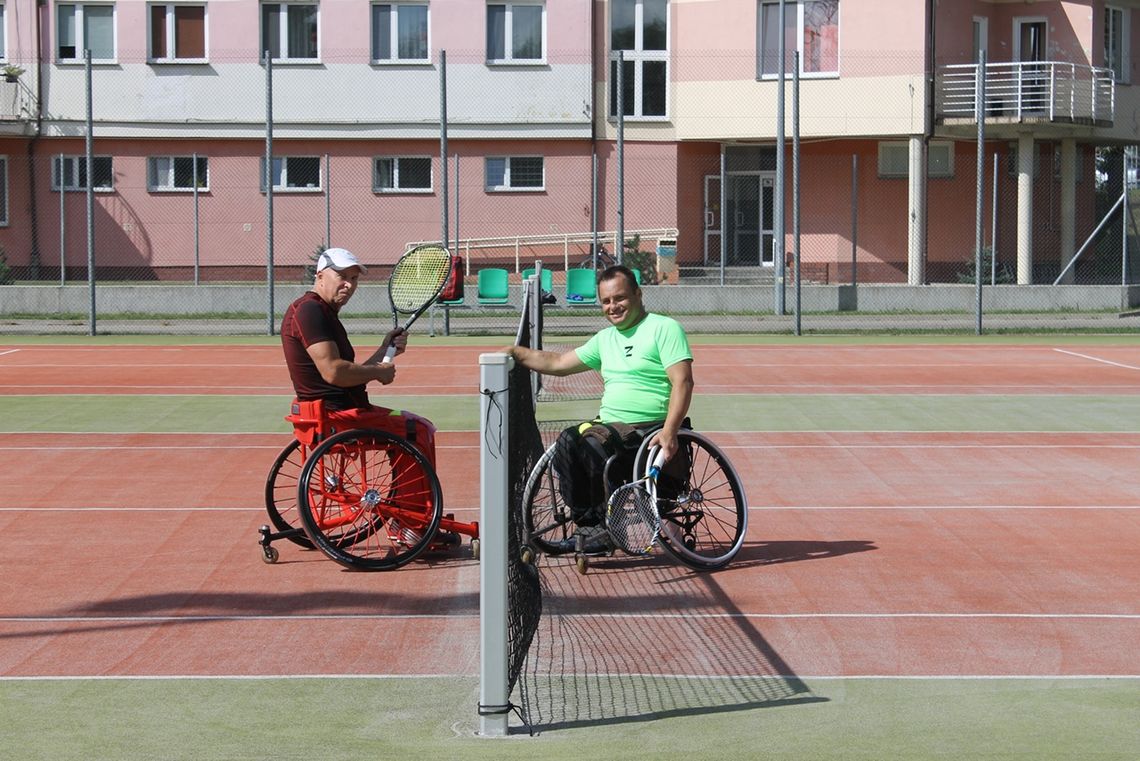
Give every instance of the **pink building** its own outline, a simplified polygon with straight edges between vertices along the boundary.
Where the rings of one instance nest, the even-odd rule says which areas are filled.
[[[800,218],[804,278],[820,282],[849,282],[856,261],[859,280],[915,283],[952,280],[974,251],[977,162],[974,90],[978,54],[986,52],[984,184],[988,194],[997,154],[1001,222],[995,247],[1021,283],[1052,279],[1095,225],[1095,147],[1137,142],[1130,7],[1097,1],[805,0],[785,3],[785,198],[779,204],[777,166],[780,3],[776,0],[602,0],[587,2],[455,0],[107,1],[3,0],[0,60],[16,68],[0,86],[0,246],[18,277],[44,279],[81,277],[87,265],[86,187],[94,188],[95,262],[101,277],[226,280],[262,277],[271,253],[275,266],[300,270],[321,244],[346,245],[372,264],[391,263],[411,241],[440,240],[444,222],[473,261],[542,258],[555,268],[580,260],[593,233],[637,232],[676,238],[683,275],[721,266],[763,275],[792,251],[792,68],[799,66]],[[272,96],[272,247],[264,172],[269,92]],[[83,50],[91,50],[92,167],[85,160],[88,82]],[[441,162],[441,74],[446,70],[447,162]],[[618,131],[616,50],[623,56],[623,129]],[[273,57],[271,87],[261,51]]]

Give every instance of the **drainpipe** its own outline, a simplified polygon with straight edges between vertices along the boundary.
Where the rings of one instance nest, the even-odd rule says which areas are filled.
[[[926,15],[927,35],[926,46],[927,107],[925,111],[923,137],[923,176],[920,180],[923,186],[923,211],[919,233],[921,240],[922,274],[923,283],[928,282],[928,274],[925,267],[928,252],[929,182],[926,170],[929,143],[933,136],[936,115],[936,0],[926,0]]]
[[[597,43],[597,2],[591,0],[590,9],[590,59],[589,63],[590,97],[589,105],[591,157],[591,205],[590,209],[591,241],[590,253],[592,258],[596,256],[598,245],[598,228],[597,217],[598,213],[597,130],[596,126],[597,110],[597,84],[593,78],[598,58]],[[596,257],[592,261],[596,268]]]
[[[39,279],[41,259],[39,249],[37,192],[36,183],[35,149],[42,132],[43,109],[42,105],[43,83],[42,27],[41,20],[47,8],[46,0],[38,0],[35,17],[36,81],[35,127],[32,135],[27,144],[27,161],[29,178],[28,183],[30,203],[30,241],[31,249],[29,259],[32,280]]]

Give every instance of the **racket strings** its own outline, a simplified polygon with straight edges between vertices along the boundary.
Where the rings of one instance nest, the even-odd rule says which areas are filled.
[[[403,257],[395,266],[389,281],[389,291],[394,308],[402,312],[414,312],[426,302],[433,299],[446,281],[451,269],[451,259],[446,250],[438,248],[432,249],[418,249]]]
[[[659,524],[656,507],[656,500],[642,484],[632,484],[617,489],[612,496],[607,513],[607,527],[613,539],[623,551],[632,554],[645,554],[649,552],[657,538]]]

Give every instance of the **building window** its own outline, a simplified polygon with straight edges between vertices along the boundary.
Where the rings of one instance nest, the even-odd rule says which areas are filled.
[[[1104,53],[1105,57],[1104,67],[1112,70],[1116,82],[1125,83],[1130,82],[1130,47],[1129,43],[1130,35],[1130,16],[1128,10],[1106,5]]]
[[[315,3],[263,3],[261,7],[262,17],[262,51],[275,60],[291,60],[310,61],[318,59],[318,7]]]
[[[431,157],[381,157],[374,160],[373,186],[374,192],[431,192],[432,186]]]
[[[668,0],[615,0],[611,3],[610,44],[611,51],[622,51],[623,59],[622,84],[623,91],[622,110],[624,117],[634,119],[651,119],[667,117],[669,68],[668,31]],[[610,60],[609,113],[612,117],[617,115],[617,60]]]
[[[791,76],[795,50],[800,52],[800,74],[804,76],[833,76],[839,73],[839,0],[804,0],[798,3],[788,2],[785,6],[785,76]],[[771,0],[760,0],[758,40],[758,78],[776,77],[779,73],[779,3]]]
[[[304,156],[302,157],[278,157],[273,159],[272,181],[274,190],[321,190],[321,158],[316,156]],[[265,193],[265,159],[262,157],[260,164],[260,190]]]
[[[153,61],[183,61],[204,60],[206,56],[206,6],[190,4],[151,4],[149,8],[149,58]]]
[[[907,178],[909,174],[909,142],[880,142],[878,146],[878,176],[882,178]],[[929,142],[927,153],[927,177],[932,178],[952,178],[954,174],[953,160],[954,154],[954,142]]]
[[[84,50],[90,49],[92,61],[113,60],[115,56],[114,4],[57,4],[57,60],[62,61],[84,61]]]
[[[6,45],[6,24],[5,5],[0,2],[0,60],[6,60],[7,56]]]
[[[148,158],[148,190],[153,191],[190,191],[196,187],[201,191],[208,191],[208,161],[207,157],[182,156],[159,156]]]
[[[86,156],[55,156],[52,162],[52,190],[78,191],[88,189]],[[113,189],[113,175],[112,156],[94,156],[92,164],[93,189],[99,191],[109,191]]]
[[[545,57],[545,6],[541,4],[525,3],[492,3],[487,6],[487,60],[491,63],[541,63]]]
[[[10,223],[8,204],[8,171],[7,156],[0,156],[0,226],[6,226]]]
[[[512,156],[508,157],[488,157],[485,161],[485,188],[489,191],[532,190],[543,190],[545,186],[544,179],[544,161],[542,157],[532,157]]]
[[[429,62],[429,19],[427,4],[399,3],[377,3],[372,5],[371,42],[373,62]]]

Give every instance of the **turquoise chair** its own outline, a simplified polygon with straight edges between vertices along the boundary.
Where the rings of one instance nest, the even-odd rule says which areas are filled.
[[[566,298],[567,304],[574,306],[589,306],[597,304],[596,276],[594,269],[569,269],[567,273]]]
[[[553,271],[544,267],[541,274],[541,279],[540,288],[544,291],[553,293]],[[536,268],[527,268],[522,271],[522,279],[525,283],[527,279],[535,274]]]
[[[507,305],[509,300],[509,277],[507,269],[493,268],[479,270],[477,277],[477,300],[480,305],[487,306]]]

